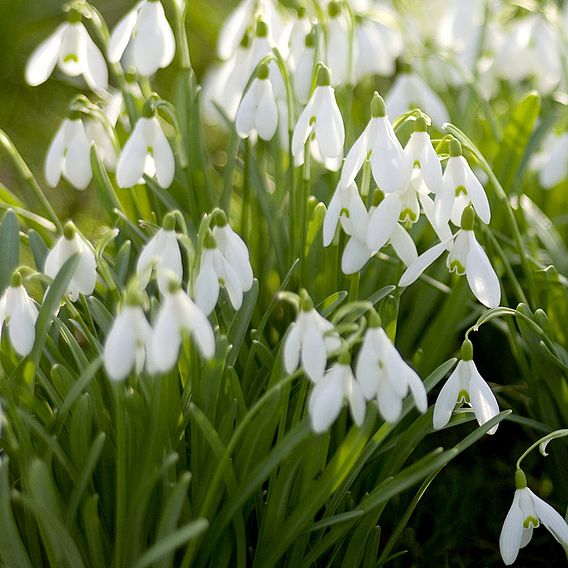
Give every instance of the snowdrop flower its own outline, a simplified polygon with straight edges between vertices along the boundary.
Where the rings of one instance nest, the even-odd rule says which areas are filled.
[[[395,134],[391,124],[386,114],[384,100],[375,91],[371,105],[371,113],[372,117],[364,131],[351,148],[345,160],[341,176],[341,183],[347,186],[353,181],[366,160],[370,160],[373,177],[379,188],[386,193],[391,193],[406,187],[410,174],[410,168],[405,154]]]
[[[78,11],[72,10],[67,14],[68,21],[57,28],[54,33],[38,46],[28,60],[25,72],[25,78],[27,83],[32,86],[40,85],[47,80],[57,64],[62,73],[71,77],[83,76],[89,88],[95,91],[103,91],[107,89],[108,83],[108,70],[103,55],[88,33],[81,21],[82,17]]]
[[[117,381],[125,379],[134,369],[137,374],[141,373],[146,360],[152,336],[152,329],[143,312],[141,294],[139,290],[132,289],[127,292],[123,306],[113,323],[104,347],[104,365],[107,373],[111,379]]]
[[[333,86],[348,84],[352,84],[352,78],[350,75],[350,64],[349,57],[353,50],[350,47],[350,35],[347,20],[342,11],[341,3],[332,0],[328,5],[327,9],[328,13],[328,29],[326,51],[326,62],[331,72]]]
[[[521,469],[517,469],[515,475],[515,482],[516,488],[512,504],[505,519],[500,536],[499,545],[502,558],[506,566],[514,563],[521,548],[525,547],[531,540],[534,528],[538,528],[541,522],[564,548],[568,547],[568,525],[561,515],[547,503],[532,492],[527,486],[526,476]]]
[[[300,361],[307,376],[316,384],[324,375],[328,353],[335,351],[341,346],[341,341],[332,323],[327,320],[314,309],[312,300],[304,289],[300,294],[300,309],[296,321],[292,323],[286,336],[283,351],[284,366],[287,373],[291,374],[298,368]]]
[[[153,110],[147,104],[143,114],[137,122],[121,153],[117,166],[116,175],[119,187],[127,188],[143,182],[144,173],[150,177],[155,177],[159,185],[164,188],[168,188],[172,183],[175,172],[175,165],[174,156],[170,145]]]
[[[57,186],[62,176],[78,190],[85,190],[92,178],[92,172],[90,158],[91,144],[87,136],[84,125],[77,112],[72,112],[69,118],[63,121],[50,145],[46,158],[45,169],[46,180],[51,187]]]
[[[221,210],[216,210],[213,216],[213,225],[212,235],[216,242],[218,248],[226,260],[233,268],[239,277],[240,283],[244,292],[250,290],[253,284],[253,271],[250,262],[249,252],[245,243],[237,233],[230,227],[225,213]]]
[[[175,41],[173,32],[166,18],[162,4],[157,0],[142,0],[118,22],[111,35],[108,48],[108,58],[111,63],[118,63],[127,49],[131,57],[131,61],[139,74],[145,76],[153,75],[158,69],[167,67],[172,61],[175,53]]]
[[[257,133],[264,140],[271,140],[276,132],[278,124],[278,110],[275,99],[271,82],[269,76],[269,67],[265,64],[261,64],[258,68],[256,77],[253,81],[250,87],[243,97],[236,116],[236,128],[238,135],[242,138],[246,138]]]
[[[202,253],[201,264],[195,282],[195,299],[198,306],[208,315],[212,312],[218,300],[221,287],[225,287],[234,310],[239,310],[242,304],[243,294],[253,285],[250,276],[250,262],[243,263],[244,252],[237,242],[228,231],[221,231],[225,249],[229,256],[225,256],[217,244],[217,240],[211,231],[207,236]]]
[[[293,59],[288,61],[290,69],[293,75],[294,88],[297,99],[303,105],[308,103],[312,82],[313,71],[315,63],[315,41],[316,39],[315,30],[311,30],[305,37],[303,50]]]
[[[153,269],[155,268],[158,280],[158,286],[161,293],[165,294],[171,280],[181,284],[183,273],[182,259],[175,229],[175,218],[173,213],[168,213],[164,218],[163,227],[158,230],[141,251],[137,263],[137,276],[140,288],[145,289],[150,279]]]
[[[445,224],[450,218],[455,225],[459,225],[462,214],[466,207],[471,203],[477,215],[483,223],[489,224],[491,216],[490,205],[482,185],[463,156],[460,142],[453,138],[450,144],[450,156],[447,162],[442,181],[442,186],[435,200],[434,216],[437,224]]]
[[[306,46],[306,37],[312,33],[312,25],[310,19],[307,17],[305,7],[299,6],[297,9],[297,17],[291,27],[289,39],[289,48],[287,61],[291,69],[295,69],[300,58]]]
[[[174,366],[177,360],[182,340],[182,332],[189,332],[204,358],[209,359],[215,355],[215,340],[212,327],[206,316],[202,311],[181,288],[178,283],[172,282],[163,300],[158,313],[150,344],[149,372],[167,372]]]
[[[341,354],[338,361],[317,382],[310,394],[308,402],[308,410],[312,426],[315,433],[322,433],[328,430],[340,413],[344,400],[348,401],[353,420],[357,426],[361,426],[364,420],[366,407],[366,402],[361,389],[351,370],[349,353]]]
[[[478,371],[473,359],[473,345],[467,338],[462,344],[461,353],[461,359],[443,387],[440,391],[434,407],[433,422],[434,428],[439,429],[445,427],[449,421],[456,404],[464,402],[470,405],[480,426],[487,422],[499,413],[499,408],[496,398],[488,385]],[[487,433],[491,435],[497,431],[497,424]]]
[[[471,207],[467,207],[464,211],[461,223],[462,229],[448,241],[441,242],[425,252],[404,272],[399,282],[399,286],[405,287],[415,282],[426,268],[442,255],[445,250],[449,250],[446,264],[451,273],[455,271],[459,276],[465,274],[471,290],[478,300],[488,308],[498,307],[501,299],[501,293],[499,280],[486,254],[477,241],[473,232],[475,213]]]
[[[402,403],[410,390],[419,411],[423,413],[427,410],[427,397],[425,388],[420,378],[416,373],[403,359],[381,326],[379,315],[373,312],[369,319],[369,323],[358,358],[355,373],[365,397],[369,400],[376,399],[378,404],[380,413],[387,422],[393,423],[399,420],[402,410]]]
[[[304,151],[306,142],[310,139],[310,149],[314,158],[318,161],[322,161],[327,168],[333,171],[338,170],[341,165],[345,135],[343,120],[335,99],[334,91],[331,85],[331,79],[329,69],[321,65],[318,72],[317,85],[307,105],[301,114],[294,130],[292,142],[292,151],[297,165],[304,164]]]
[[[0,334],[5,321],[8,325],[8,330],[10,341],[14,349],[21,357],[25,357],[31,352],[35,339],[35,325],[38,315],[38,310],[28,295],[26,290],[22,284],[22,277],[19,271],[15,270],[11,278],[10,284],[0,299]]]
[[[95,254],[92,247],[77,230],[71,221],[65,224],[63,233],[47,256],[45,262],[44,273],[51,278],[55,278],[67,260],[75,254],[79,254],[79,260],[67,292],[73,302],[79,298],[79,294],[90,295],[93,293],[97,279]]]
[[[433,122],[440,130],[445,122],[449,122],[449,115],[443,102],[426,83],[416,73],[402,73],[397,76],[386,99],[386,106],[392,116],[397,117],[416,107],[424,110],[431,118]]]
[[[541,186],[545,189],[550,189],[568,177],[568,160],[566,157],[568,154],[568,133],[559,134],[555,132],[550,132],[545,137],[540,151],[534,156],[530,163],[531,169],[538,171],[538,178]]]

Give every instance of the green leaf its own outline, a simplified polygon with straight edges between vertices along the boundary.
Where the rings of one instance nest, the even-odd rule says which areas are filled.
[[[8,210],[5,214],[0,227],[0,294],[5,290],[9,283],[13,271],[18,267],[19,259],[19,225],[16,215],[12,210]]]
[[[512,111],[509,122],[505,128],[503,138],[499,147],[499,151],[494,161],[493,170],[506,192],[510,193],[513,189],[514,183],[517,178],[517,173],[521,164],[540,112],[541,98],[538,92],[534,91],[527,94]]]

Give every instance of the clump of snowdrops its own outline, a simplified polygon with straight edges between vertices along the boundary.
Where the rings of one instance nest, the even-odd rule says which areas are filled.
[[[532,92],[519,103],[493,164],[450,118],[442,99],[423,81],[417,68],[399,75],[385,102],[372,78],[394,75],[395,63],[407,47],[393,11],[334,1],[287,10],[268,1],[244,1],[229,17],[218,40],[221,63],[207,75],[203,91],[192,69],[186,27],[187,3],[142,0],[110,32],[95,7],[81,0],[64,6],[64,22],[30,54],[24,77],[31,86],[41,85],[54,73],[73,78],[84,92],[72,99],[47,151],[43,176],[33,174],[5,134],[0,140],[26,188],[22,195],[2,191],[7,210],[0,227],[0,317],[5,328],[0,349],[2,421],[0,476],[0,557],[6,566],[376,566],[393,558],[399,537],[424,492],[448,463],[512,416],[489,385],[474,363],[474,336],[496,322],[514,354],[528,368],[541,356],[565,382],[568,357],[545,310],[553,309],[543,291],[543,278],[566,301],[565,285],[535,241],[524,234],[528,197],[510,194],[513,180],[539,113],[540,97]],[[541,522],[563,546],[568,546],[568,526],[559,513],[529,489],[521,463],[530,451],[566,434],[543,420],[542,435],[516,463],[514,502],[505,518],[499,544],[504,563],[511,564]],[[104,218],[92,239],[51,207],[49,192],[74,190],[96,191]],[[391,534],[381,532],[381,515],[394,497],[408,490],[418,491]],[[458,427],[471,422],[459,442],[424,453],[421,443],[441,429]],[[153,76],[178,58],[177,74],[166,98],[154,91]],[[207,129],[224,129],[222,153],[209,151]],[[447,87],[461,87],[468,82],[446,61]],[[461,13],[455,7],[448,34],[455,34]],[[494,63],[496,78],[506,70],[503,53]],[[537,421],[515,416],[518,424],[534,427]],[[540,66],[517,78],[540,77]],[[536,39],[549,32],[531,24]]]

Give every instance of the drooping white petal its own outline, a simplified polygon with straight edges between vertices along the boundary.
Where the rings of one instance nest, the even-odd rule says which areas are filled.
[[[230,226],[228,225],[222,227],[215,227],[213,230],[213,235],[217,241],[217,245],[225,258],[231,265],[239,277],[241,285],[243,291],[248,291],[252,286],[254,277],[250,261],[249,252],[247,246],[238,234],[234,232]]]
[[[501,296],[500,282],[486,254],[475,238],[473,231],[467,231],[470,245],[469,252],[466,259],[466,275],[470,288],[479,301],[486,306],[490,308],[499,307]]]
[[[358,356],[355,373],[358,382],[367,400],[370,400],[376,397],[379,377],[379,357],[376,339],[376,328],[369,328],[366,333]]]
[[[436,260],[442,255],[446,248],[446,243],[441,242],[420,255],[416,261],[406,269],[401,278],[398,285],[401,287],[407,287],[417,280],[424,271]]]
[[[378,382],[377,389],[377,400],[380,413],[387,422],[394,423],[399,419],[402,411],[402,399],[396,392],[390,382],[386,380],[382,380]]]
[[[356,425],[360,427],[364,421],[366,409],[366,403],[364,395],[360,385],[353,376],[349,368],[349,372],[347,384],[345,388],[346,395],[349,403],[351,415]]]
[[[484,189],[479,181],[471,169],[469,165],[467,165],[465,173],[465,183],[467,192],[476,213],[483,223],[488,224],[491,218],[491,213],[488,199]]]
[[[77,189],[82,190],[86,189],[92,178],[92,172],[90,158],[90,154],[91,144],[87,137],[83,123],[79,118],[75,120],[70,120],[67,126],[67,136],[66,153],[63,164],[63,176]]]
[[[167,19],[162,5],[160,3],[160,8],[158,11],[157,26],[159,27],[163,42],[162,58],[160,62],[160,68],[165,68],[172,62],[175,55],[175,39],[173,31]]]
[[[543,500],[536,495],[529,489],[537,515],[542,524],[546,527],[558,542],[565,548],[568,546],[568,525],[565,520],[556,510]]]
[[[464,361],[460,361],[440,391],[434,407],[433,420],[433,425],[435,429],[440,429],[447,425],[450,419],[458,399],[461,387],[460,373]]]
[[[272,139],[276,131],[278,124],[278,110],[270,80],[265,80],[261,86],[258,103],[256,110],[255,117],[256,128],[261,139],[268,141]]]
[[[151,367],[158,372],[167,372],[175,365],[178,355],[181,343],[181,338],[179,320],[179,308],[172,295],[167,295],[158,313],[150,346]]]
[[[78,242],[78,247],[80,255],[79,262],[70,284],[70,294],[73,301],[77,299],[79,293],[86,295],[91,295],[95,288],[97,276],[96,269],[97,267],[95,255],[91,247],[84,242],[79,235],[75,235],[75,238]]]
[[[402,206],[400,198],[395,192],[387,195],[373,212],[369,220],[367,231],[367,246],[372,251],[377,251],[385,245],[391,237],[399,218]]]
[[[414,399],[417,409],[422,413],[426,412],[427,408],[427,394],[423,382],[415,371],[411,367],[407,366],[405,374],[408,385]]]
[[[407,267],[414,263],[418,258],[417,250],[413,240],[407,231],[398,223],[397,223],[391,235],[390,242],[397,255]]]
[[[303,156],[304,146],[313,128],[312,119],[315,115],[312,101],[316,94],[315,92],[311,100],[301,113],[293,133],[292,146],[292,151],[293,155],[296,159],[296,165],[303,163],[303,158],[299,161],[300,156]]]
[[[134,367],[136,360],[136,345],[137,337],[134,331],[134,311],[141,308],[129,306],[125,306],[115,319],[106,341],[104,349],[104,363],[106,371],[110,378],[114,380],[121,380],[127,377]]]
[[[321,433],[327,431],[340,413],[343,403],[343,386],[341,374],[332,368],[313,389],[308,402],[310,416],[313,430],[317,433]]]
[[[147,143],[145,138],[146,122],[150,119],[140,118],[136,124],[120,155],[117,166],[116,172],[117,182],[120,188],[128,188],[136,185],[143,176],[145,163],[147,154]]]
[[[354,181],[359,171],[363,165],[367,157],[369,141],[369,132],[372,127],[371,121],[348,152],[343,165],[340,181],[340,185],[347,187]]]
[[[499,543],[500,550],[503,561],[506,565],[510,565],[514,563],[517,557],[521,543],[523,527],[523,515],[519,505],[519,490],[516,490],[511,507],[508,512],[503,525],[500,536]]]
[[[229,58],[235,51],[245,32],[247,27],[250,23],[252,10],[254,4],[254,0],[243,0],[237,7],[228,17],[225,21],[220,33],[218,43],[218,53],[220,58],[224,60]]]
[[[68,24],[61,24],[48,38],[38,45],[31,55],[27,63],[25,73],[25,80],[31,86],[37,86],[45,82],[49,77],[53,71],[58,60],[62,37]]]
[[[303,367],[307,375],[315,382],[319,380],[323,377],[327,360],[327,356],[326,349],[323,337],[317,326],[309,321],[304,333],[301,351],[301,358]]]
[[[89,35],[87,31],[83,28],[84,38],[83,42],[84,52],[83,75],[88,86],[95,92],[100,92],[105,91],[108,87],[108,69],[102,52]]]
[[[290,326],[288,333],[285,340],[283,351],[283,356],[285,369],[288,374],[292,373],[297,369],[300,360],[301,342],[301,331],[297,323],[293,322]]]
[[[318,113],[315,126],[317,142],[322,156],[329,158],[343,157],[343,146],[345,138],[345,133],[343,120],[335,99],[333,88],[329,86],[318,87],[322,90],[321,106]]]
[[[78,22],[74,23],[68,23],[62,36],[59,54],[58,65],[62,72],[67,75],[73,77],[79,76],[83,73],[85,65],[85,56],[84,47],[85,37],[87,33],[82,23]]]
[[[175,162],[173,152],[169,143],[159,123],[158,119],[154,116],[149,124],[151,128],[151,145],[156,171],[156,179],[161,187],[165,189],[169,188],[173,180],[175,172]]]
[[[169,231],[163,230],[160,235],[161,247],[160,260],[158,266],[158,285],[161,292],[165,294],[169,284],[173,280],[179,283],[182,280],[183,272],[182,258],[175,231]]]
[[[51,187],[55,187],[59,182],[62,173],[65,151],[66,131],[70,123],[70,119],[65,119],[59,128],[48,150],[45,166],[45,175],[47,182]]]
[[[196,303],[205,314],[209,315],[215,307],[219,296],[219,284],[218,277],[214,268],[213,259],[210,253],[205,250],[200,270],[195,282],[195,299]]]
[[[361,270],[370,258],[372,254],[366,243],[353,236],[349,240],[343,252],[341,264],[343,273],[347,275],[356,273]]]
[[[231,265],[223,258],[222,260],[223,266],[224,284],[230,300],[231,304],[235,310],[239,310],[242,304],[243,292],[238,274],[236,272]],[[221,255],[220,250],[218,255]]]
[[[469,367],[470,382],[468,391],[470,396],[470,401],[478,422],[481,426],[499,413],[499,407],[495,396],[488,385],[479,373],[473,361],[464,361],[464,365]],[[492,429],[487,432],[491,435],[497,431],[498,425],[495,425]]]
[[[16,305],[11,316],[9,326],[9,334],[10,340],[15,350],[20,356],[25,357],[31,352],[35,339],[35,324],[37,317],[37,310],[29,298],[23,286],[18,288],[19,300]]]
[[[176,302],[181,326],[190,332],[203,357],[209,359],[213,357],[215,353],[215,337],[210,323],[203,311],[193,302],[185,292],[179,290],[175,295]]]
[[[245,138],[249,136],[254,128],[255,124],[255,110],[257,102],[257,93],[259,86],[260,79],[255,79],[248,90],[244,95],[237,111],[235,126],[238,134],[241,138]]]
[[[116,25],[111,34],[108,47],[108,59],[110,63],[118,63],[120,60],[130,40],[135,27],[138,15],[138,11],[135,7],[127,13]]]
[[[336,190],[328,206],[324,220],[323,227],[323,246],[326,247],[330,245],[334,237],[342,207],[342,193],[344,190],[340,185]]]

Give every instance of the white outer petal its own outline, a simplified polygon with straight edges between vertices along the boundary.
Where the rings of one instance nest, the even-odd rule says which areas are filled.
[[[408,365],[405,373],[407,382],[415,402],[417,409],[422,413],[426,412],[428,406],[427,403],[427,394],[423,382],[416,372]]]
[[[84,57],[83,66],[83,75],[87,84],[93,91],[98,92],[106,91],[108,87],[108,70],[105,59],[101,51],[89,35],[87,31],[83,27],[84,38],[83,43]]]
[[[256,128],[260,138],[267,141],[273,138],[278,125],[278,110],[270,80],[264,80],[262,83],[254,119],[255,120]]]
[[[407,267],[414,263],[418,258],[417,250],[413,240],[407,231],[398,223],[397,223],[391,235],[390,242],[397,255]]]
[[[342,377],[336,368],[332,368],[313,389],[310,395],[308,403],[308,408],[311,420],[313,430],[317,433],[322,433],[328,430],[339,414],[343,403],[343,390]]]
[[[520,491],[516,489],[512,504],[508,512],[503,525],[500,536],[499,543],[500,550],[503,561],[506,565],[510,565],[514,563],[518,555],[521,543],[523,527],[523,515],[519,505]]]
[[[302,365],[307,375],[312,381],[317,382],[323,377],[327,360],[327,353],[323,335],[316,322],[312,319],[314,310],[306,314],[302,314],[306,319],[302,331],[303,331],[301,352]]]
[[[108,47],[108,59],[110,63],[118,63],[120,60],[130,40],[135,27],[138,15],[138,10],[136,7],[129,11],[123,18],[118,21],[111,34]]]
[[[181,326],[190,332],[193,340],[197,345],[203,357],[209,359],[213,357],[215,353],[215,337],[210,323],[203,311],[193,302],[185,292],[179,290],[176,294],[176,302],[178,306],[178,312]]]
[[[487,196],[483,187],[471,169],[469,165],[467,165],[465,173],[465,186],[472,204],[478,216],[483,223],[488,224],[491,218],[491,214],[489,202]]]
[[[339,185],[346,187],[350,185],[355,179],[358,173],[365,161],[369,148],[369,132],[372,126],[370,121],[366,128],[353,145],[346,156],[343,166]]]
[[[301,330],[298,324],[294,322],[291,324],[286,337],[283,349],[284,366],[287,373],[292,374],[298,367],[300,359],[301,343]]]
[[[412,164],[409,163],[389,121],[387,117],[372,119],[376,122],[375,129],[374,140],[370,142],[371,150],[371,164],[373,177],[379,188],[386,193],[391,193],[404,188],[410,176]]]
[[[372,256],[372,251],[369,250],[366,243],[353,236],[349,240],[344,250],[342,257],[341,265],[343,273],[347,275],[353,274],[361,270]]]
[[[403,274],[399,282],[398,286],[403,287],[407,287],[417,280],[424,271],[436,260],[441,256],[446,249],[446,243],[441,242],[434,246],[419,256],[417,260],[410,266],[406,270]]]
[[[141,308],[135,308],[131,306],[125,306],[117,316],[113,324],[106,341],[104,349],[104,365],[107,373],[112,380],[122,380],[126,378],[135,366],[136,358],[136,345],[137,337],[134,328],[134,311]]]
[[[489,386],[479,373],[473,361],[464,361],[464,363],[469,369],[470,380],[468,389],[471,404],[478,422],[481,426],[499,413],[499,407],[495,397]],[[498,425],[497,425],[487,432],[491,435],[497,431]]]
[[[140,118],[136,124],[120,155],[116,170],[116,176],[119,187],[124,188],[128,188],[137,184],[144,174],[144,167],[147,154],[148,141],[146,140],[145,133],[147,129],[146,121],[151,120],[146,118]]]
[[[59,182],[62,172],[65,153],[66,131],[70,124],[70,119],[65,119],[59,128],[49,147],[46,159],[45,168],[45,175],[48,185],[55,187]]]
[[[151,142],[156,171],[155,177],[161,187],[165,189],[169,188],[173,180],[175,172],[175,162],[173,152],[169,143],[159,123],[158,119],[155,117],[151,119]]]
[[[367,231],[367,246],[372,251],[377,251],[385,245],[391,237],[399,218],[402,206],[401,201],[398,195],[394,193],[388,194],[373,212],[369,220]]]
[[[255,126],[255,113],[258,97],[259,84],[260,80],[256,78],[244,95],[238,108],[237,112],[235,125],[238,135],[242,138],[247,138],[253,130]]]
[[[90,158],[91,144],[87,137],[83,123],[80,119],[69,121],[66,131],[67,140],[66,145],[66,154],[63,161],[63,175],[76,189],[83,190],[88,186],[92,178],[92,172]]]
[[[26,65],[25,76],[26,82],[31,86],[37,86],[45,82],[49,77],[53,71],[58,60],[61,43],[67,24],[65,23],[59,26],[50,36],[38,45],[29,58]]]
[[[317,114],[315,127],[318,146],[323,157],[334,159],[339,157],[343,158],[343,147],[345,139],[345,133],[343,120],[335,99],[333,88],[329,87],[319,87],[322,91],[321,105]]]
[[[304,146],[313,128],[311,121],[312,117],[315,116],[314,109],[314,101],[317,90],[316,91],[300,115],[294,130],[292,141],[292,151],[293,155],[296,159],[296,165],[303,163],[303,157],[300,161],[300,157],[303,156]]]
[[[181,337],[179,317],[179,309],[173,295],[168,295],[164,299],[157,316],[156,322],[150,345],[150,367],[157,372],[167,372],[175,365],[178,356],[181,343]]]
[[[486,254],[475,238],[473,231],[467,231],[468,233],[470,247],[466,260],[466,275],[470,288],[479,301],[489,308],[499,307],[501,296],[500,282]]]
[[[433,421],[433,425],[436,430],[444,427],[448,424],[458,399],[459,394],[461,387],[461,381],[460,374],[463,361],[459,361],[456,367],[440,391],[434,406]]]
[[[536,495],[529,489],[537,515],[542,524],[546,527],[558,542],[565,548],[568,546],[568,525],[565,520],[556,510],[543,500]]]
[[[210,255],[208,250],[204,251],[200,270],[195,281],[195,302],[204,313],[208,316],[213,310],[217,302],[219,294],[219,284],[218,277],[215,271],[211,254]]]

